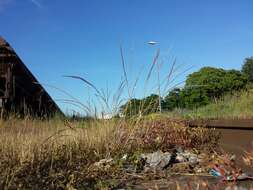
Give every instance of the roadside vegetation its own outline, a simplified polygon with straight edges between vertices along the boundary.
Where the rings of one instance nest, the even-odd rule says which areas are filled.
[[[54,119],[47,121],[41,121],[28,118],[24,120],[18,120],[14,119],[6,121],[1,121],[0,134],[1,132],[0,145],[0,185],[1,189],[96,189],[117,187],[131,181],[136,172],[130,172],[123,167],[132,168],[136,171],[141,165],[140,154],[159,150],[166,151],[171,151],[177,147],[180,147],[197,151],[212,152],[216,151],[219,136],[215,131],[207,129],[194,129],[188,128],[181,123],[165,120],[156,121],[152,120],[129,122],[122,120],[103,121],[103,120],[80,124],[77,122],[63,122],[62,120]],[[96,167],[95,163],[102,159],[114,160],[112,165]],[[128,155],[125,159],[121,159],[124,155]]]
[[[232,94],[234,95],[227,95],[212,103],[202,107],[191,110],[185,111],[181,111],[181,113],[178,109],[178,112],[175,111],[175,115],[177,114],[182,116],[183,118],[188,119],[252,119],[253,117],[253,94],[252,90],[248,90],[250,91],[244,91],[237,93]]]
[[[191,128],[187,126],[182,115],[178,115],[174,110],[192,109],[204,106],[228,93],[240,90],[245,90],[249,80],[243,72],[233,70],[229,71],[213,68],[204,68],[188,76],[184,89],[176,88],[170,91],[169,86],[175,66],[175,61],[172,65],[164,83],[160,83],[159,62],[159,49],[156,53],[145,80],[145,87],[150,80],[153,73],[158,76],[157,87],[158,95],[154,93],[141,99],[134,98],[134,89],[139,78],[131,85],[128,77],[122,47],[121,49],[121,61],[125,79],[120,84],[115,95],[109,95],[104,91],[97,88],[94,84],[79,76],[65,76],[81,81],[95,91],[95,97],[99,100],[102,111],[111,110],[113,118],[109,119],[99,118],[97,114],[97,108],[93,110],[67,93],[73,99],[64,101],[75,105],[87,112],[87,117],[76,116],[71,118],[61,116],[40,120],[28,115],[19,119],[16,115],[0,119],[0,189],[64,189],[68,190],[81,189],[104,189],[133,188],[137,185],[159,179],[171,180],[174,189],[195,189],[195,187],[218,189],[218,186],[212,186],[200,179],[195,181],[186,179],[182,182],[175,183],[175,175],[198,176],[211,177],[210,171],[215,173],[220,178],[216,181],[219,185],[223,181],[236,180],[243,175],[242,171],[236,167],[232,157],[222,152],[219,146],[220,135],[215,129],[199,128]],[[245,162],[252,166],[252,152],[245,154]],[[126,87],[129,96],[126,101],[122,101],[121,94]],[[242,94],[241,98],[243,102],[250,99]],[[249,102],[243,103],[249,105]],[[188,112],[188,116],[192,113]]]
[[[253,118],[252,103],[253,98],[252,95],[252,88],[253,58],[251,57],[245,59],[244,63],[241,71],[235,70],[225,70],[220,68],[206,67],[202,68],[198,71],[188,75],[185,84],[181,89],[177,87],[170,90],[168,94],[163,97],[161,97],[156,94],[152,94],[142,99],[138,99],[134,98],[122,105],[120,110],[122,114],[128,117],[135,116],[140,116],[158,113],[172,117],[191,119],[204,118]],[[159,109],[159,99],[161,102],[161,107],[162,113]]]

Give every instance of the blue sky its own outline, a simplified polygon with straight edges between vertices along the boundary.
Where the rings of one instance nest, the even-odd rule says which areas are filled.
[[[204,66],[209,66],[240,69],[244,58],[253,55],[253,0],[214,0],[210,1],[196,0],[78,0],[0,0],[0,33],[14,48],[20,57],[41,83],[51,84],[67,91],[84,102],[93,97],[94,92],[80,82],[62,77],[64,75],[80,75],[93,82],[99,89],[108,87],[111,91],[117,88],[123,73],[120,58],[119,46],[122,44],[124,51],[130,83],[132,84],[144,64],[143,76],[149,67],[158,47],[161,51],[160,62],[164,62],[161,74],[165,76],[175,57],[177,58],[177,64],[181,66],[178,72],[182,72],[187,68],[193,66],[190,72],[195,71]],[[45,86],[51,96],[55,99],[69,98],[56,90]],[[135,95],[139,97],[143,96],[143,82],[139,82]],[[175,83],[184,81],[189,72],[178,75]],[[58,102],[64,111],[74,109],[69,105]],[[151,40],[159,42],[156,46],[151,46],[146,43]],[[151,86],[156,84],[156,75],[151,80]]]

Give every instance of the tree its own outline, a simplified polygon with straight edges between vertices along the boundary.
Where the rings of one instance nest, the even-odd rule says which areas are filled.
[[[253,57],[248,57],[250,58],[246,58],[242,67],[242,71],[247,77],[249,81],[249,82],[253,82]]]
[[[138,115],[140,110],[141,104],[141,100],[137,99],[133,98],[135,99],[128,100],[125,104],[120,107],[120,113],[122,113],[125,117],[129,117],[133,116]]]
[[[159,96],[156,94],[150,94],[152,95],[145,97],[147,98],[142,99],[142,108],[141,110],[142,114],[146,115],[147,114],[154,113],[159,111]],[[163,99],[161,98],[160,98],[161,100]],[[162,103],[163,105],[163,102]]]
[[[230,92],[230,93],[236,91],[240,91],[240,90],[245,88],[248,82],[247,75],[239,71],[233,69],[231,70],[227,70],[225,75],[224,78],[224,89],[225,93]]]
[[[164,110],[168,110],[170,111],[176,108],[181,107],[180,94],[181,91],[180,88],[174,88],[174,89],[170,91],[168,95],[164,98],[164,102],[162,107],[163,107]]]
[[[189,91],[191,91],[195,92],[196,91],[200,91],[201,88],[202,90],[202,92],[206,94],[207,97],[219,97],[224,91],[224,76],[226,75],[226,71],[224,69],[208,67],[203,67],[198,71],[193,73],[188,76],[186,82],[185,87],[189,93]]]
[[[202,106],[210,103],[212,99],[219,98],[225,94],[229,92],[237,91],[245,88],[247,84],[247,78],[244,74],[239,71],[233,70],[226,70],[218,68],[204,67],[198,71],[191,74],[187,77],[186,83],[184,88],[182,92],[181,91],[181,96],[184,100],[185,107],[190,108]]]
[[[207,67],[203,67],[198,71],[188,75],[185,85],[183,89],[176,88],[169,92],[169,94],[162,100],[162,108],[165,110],[172,110],[179,107],[182,108],[190,108],[190,109],[206,105],[210,103],[214,99],[219,98],[228,93],[232,93],[240,90],[245,89],[248,82],[248,75],[246,75],[246,71],[242,72],[235,70],[226,70],[219,68]],[[159,110],[159,96],[155,94],[151,94],[151,95],[145,98],[141,99],[133,99],[128,101],[125,105],[121,106],[120,110],[125,116],[144,115],[160,111]],[[246,63],[248,64],[247,68],[253,67],[253,57],[250,62],[248,58],[244,66],[242,67],[246,68]],[[243,70],[249,70],[248,68]]]
[[[120,107],[120,111],[125,117],[129,117],[139,115],[146,115],[152,113],[158,112],[159,104],[159,96],[155,94],[151,94],[151,95],[146,97],[142,99],[135,99],[135,98],[128,101],[123,105]],[[162,103],[163,105],[163,100]]]
[[[190,109],[206,105],[209,103],[210,103],[210,96],[209,98],[207,92],[205,89],[195,86],[197,87],[189,88],[184,88],[182,91],[181,89],[180,96],[179,95],[181,103],[180,106],[183,108],[188,108]]]

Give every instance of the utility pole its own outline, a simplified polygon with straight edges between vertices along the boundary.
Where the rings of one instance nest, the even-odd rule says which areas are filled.
[[[160,66],[158,62],[158,61],[156,58],[156,63],[153,64],[156,64],[157,68],[157,72],[158,88],[158,97],[159,95],[158,100],[159,102],[157,103],[159,103],[158,107],[160,114],[162,111],[161,97],[161,93],[160,80]],[[159,43],[155,41],[149,41],[148,44],[152,46],[154,46]],[[160,49],[158,47],[157,51],[156,56],[157,54],[157,58],[159,58],[158,57],[160,53]]]
[[[162,113],[162,109],[161,98],[161,94],[160,79],[160,67],[159,62],[155,63],[157,64],[157,73],[158,87],[158,94],[159,98],[158,96],[159,100],[159,112]],[[160,51],[159,48],[158,51]]]

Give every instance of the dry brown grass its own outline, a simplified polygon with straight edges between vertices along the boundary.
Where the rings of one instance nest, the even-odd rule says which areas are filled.
[[[195,148],[202,148],[217,140],[217,134],[213,131],[206,129],[189,129],[175,122],[163,121],[132,122],[120,120],[100,121],[93,121],[81,123],[77,122],[72,123],[58,119],[46,121],[41,121],[29,119],[19,120],[14,118],[7,121],[1,121],[0,128],[0,189],[68,189],[75,188],[80,189],[95,188],[97,184],[103,180],[124,178],[122,175],[122,170],[117,166],[105,169],[102,168],[97,170],[92,167],[93,163],[103,158],[113,158],[117,159],[126,153],[133,154],[137,151],[148,151],[160,149],[168,149],[174,146],[179,146]]]
[[[246,152],[245,153],[244,158],[243,156],[243,160],[247,166],[248,164],[249,168],[250,166],[253,172],[253,143],[252,141],[252,146],[250,150]]]

